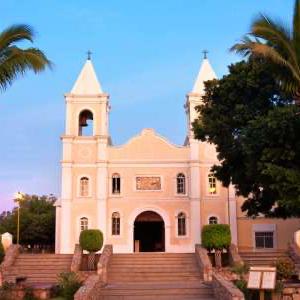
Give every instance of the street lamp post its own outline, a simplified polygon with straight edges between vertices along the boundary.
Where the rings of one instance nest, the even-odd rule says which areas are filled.
[[[20,232],[20,201],[22,200],[23,196],[24,195],[20,192],[17,192],[15,196],[15,201],[17,204],[17,243],[19,246]]]

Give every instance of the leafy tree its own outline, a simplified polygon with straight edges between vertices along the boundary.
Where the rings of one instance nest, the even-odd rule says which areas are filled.
[[[247,216],[256,216],[261,213],[267,216],[285,217],[300,216],[300,119],[298,115],[299,107],[291,105],[290,97],[283,94],[271,67],[264,59],[250,58],[249,61],[243,61],[229,66],[229,73],[220,80],[206,82],[206,94],[203,98],[203,104],[198,107],[199,117],[194,123],[193,127],[196,138],[215,144],[218,153],[219,165],[213,166],[212,170],[224,186],[228,186],[231,182],[235,185],[238,195],[247,198],[241,209],[247,212]]]
[[[292,28],[288,28],[283,21],[273,19],[265,15],[259,15],[252,23],[250,33],[246,35],[242,38],[241,42],[233,46],[232,50],[245,56],[252,55],[263,57],[271,64],[275,67],[274,71],[280,84],[287,92],[292,93],[297,103],[300,104],[300,0],[295,0],[295,4],[293,14],[293,21]]]
[[[46,56],[40,49],[31,47],[30,48],[22,49],[15,44],[25,41],[34,42],[34,32],[31,26],[20,24],[11,26],[0,32],[0,89],[4,90],[20,75],[24,75],[26,71],[31,70],[37,73],[44,71],[47,67],[51,67],[51,63]]]
[[[55,208],[53,205],[56,199],[53,195],[48,196],[24,195],[22,200],[20,203],[20,244],[25,245],[53,245],[55,240]],[[0,216],[0,233],[8,232],[12,234],[15,240],[17,233],[17,208],[14,208],[11,212],[7,211],[2,213]]]

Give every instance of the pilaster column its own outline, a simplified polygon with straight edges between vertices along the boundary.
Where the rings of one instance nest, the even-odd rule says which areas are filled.
[[[228,198],[229,212],[229,221],[232,239],[232,243],[236,245],[237,245],[238,238],[237,233],[237,208],[236,201],[235,190],[232,184],[230,184],[229,189],[228,195],[229,199]]]
[[[106,240],[108,232],[107,231],[107,225],[106,227],[107,219],[107,178],[108,176],[107,171],[107,167],[106,163],[99,163],[97,169],[97,222],[98,228],[102,231],[104,236],[104,240]]]
[[[102,231],[104,238],[104,242],[107,238],[107,207],[108,185],[108,181],[107,158],[107,137],[100,136],[97,143],[98,147],[98,152],[97,157],[98,161],[97,166],[97,186],[96,190],[97,212],[97,224],[98,228]],[[103,129],[103,123],[101,127]],[[103,114],[103,109],[102,112]]]
[[[190,143],[190,190],[189,188],[190,196],[190,200],[191,206],[190,204],[191,211],[190,222],[191,232],[191,236],[193,244],[197,244],[201,242],[201,224],[200,217],[201,219],[200,194],[200,173],[199,150],[199,142],[191,138]]]

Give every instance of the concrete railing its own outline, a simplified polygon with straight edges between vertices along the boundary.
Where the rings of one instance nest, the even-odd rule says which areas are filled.
[[[21,249],[21,246],[19,245],[13,244],[6,250],[4,259],[0,266],[0,285],[1,287],[4,281],[4,272],[8,270],[14,263],[16,259],[20,253]]]
[[[105,245],[101,254],[99,261],[97,265],[97,274],[91,275],[85,280],[83,285],[76,293],[73,300],[99,300],[99,294],[101,290],[107,283],[108,265],[113,253],[113,245]]]
[[[73,272],[77,272],[81,270],[80,269],[82,261],[82,256],[83,252],[81,246],[78,244],[75,245],[74,253],[72,259],[71,266],[70,270]]]
[[[217,300],[245,300],[244,294],[230,281],[225,279],[219,274],[214,273],[212,277],[212,281],[213,285],[214,295]]]
[[[107,283],[107,278],[109,259],[110,261],[112,254],[113,256],[113,246],[111,245],[105,245],[99,260],[97,267],[97,273],[100,277],[100,281],[104,282],[102,283]]]
[[[240,255],[239,255],[237,246],[235,244],[231,244],[229,248],[229,257],[230,263],[232,266],[237,265],[243,265],[244,263]]]
[[[99,299],[99,294],[101,290],[105,285],[106,284],[100,281],[100,276],[98,275],[90,275],[85,281],[82,287],[78,290],[74,296],[74,300],[95,300]]]
[[[198,264],[203,277],[204,281],[211,281],[213,272],[212,265],[208,256],[207,251],[207,250],[201,247],[201,245],[197,244],[199,245],[195,245],[195,251]]]

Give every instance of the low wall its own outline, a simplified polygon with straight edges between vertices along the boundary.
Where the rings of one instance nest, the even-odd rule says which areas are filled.
[[[20,253],[21,247],[20,245],[12,244],[7,250],[3,261],[0,266],[0,286],[2,286],[4,281],[5,281],[4,274],[14,263],[16,259]]]
[[[76,244],[75,246],[74,253],[72,259],[71,268],[69,269],[73,272],[77,272],[80,271],[81,264],[82,260],[82,253],[83,253],[82,249],[79,244]]]
[[[100,280],[100,276],[98,275],[92,275],[88,277],[84,283],[84,284],[76,293],[74,297],[74,300],[98,300],[101,289],[105,286],[105,283],[101,282]]]
[[[244,294],[230,281],[223,278],[220,274],[216,274],[214,273],[212,277],[213,286],[215,298],[218,300],[245,300]]]
[[[102,283],[107,283],[108,264],[110,259],[113,254],[113,246],[111,245],[105,245],[99,260],[97,267],[97,273],[100,277],[100,281],[104,282]]]
[[[229,259],[230,263],[232,266],[237,265],[243,265],[244,263],[240,255],[239,255],[237,246],[235,244],[231,244],[229,248]]]
[[[281,299],[279,296],[278,299],[291,300],[300,300],[300,284],[285,284],[282,292]]]
[[[77,291],[74,297],[74,300],[97,300],[101,299],[99,295],[101,290],[107,283],[108,264],[113,253],[113,245],[105,245],[101,254],[97,267],[97,274],[90,275],[84,282],[83,286]]]
[[[195,251],[198,264],[203,277],[204,281],[211,281],[213,272],[212,265],[208,256],[207,252],[208,251],[200,246],[202,245],[196,245],[195,247]]]

